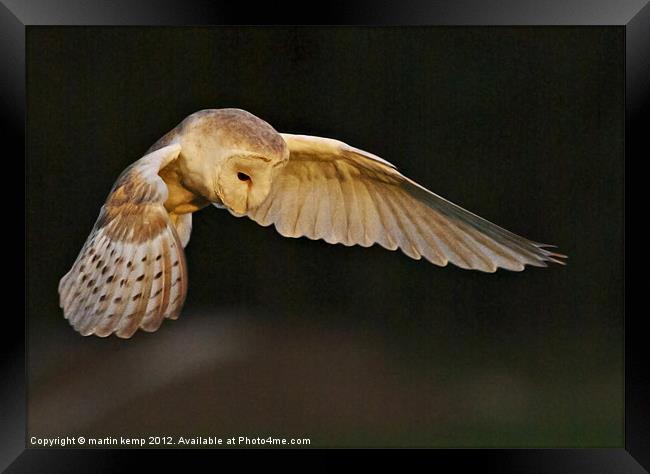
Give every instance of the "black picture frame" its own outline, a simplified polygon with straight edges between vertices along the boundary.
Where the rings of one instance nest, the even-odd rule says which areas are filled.
[[[625,28],[626,46],[626,177],[628,163],[648,157],[647,120],[650,100],[650,7],[647,0],[616,2],[601,0],[497,0],[373,2],[369,1],[314,3],[299,17],[290,5],[251,9],[206,0],[164,1],[95,0],[92,5],[82,0],[36,0],[29,2],[3,0],[0,6],[2,83],[0,89],[5,137],[12,142],[15,157],[25,150],[25,35],[27,27],[38,25],[210,25],[241,24],[450,25],[618,25]],[[648,351],[641,325],[644,316],[635,311],[626,311],[625,319],[625,447],[620,449],[476,450],[435,450],[428,453],[437,461],[453,464],[455,469],[469,467],[498,472],[583,472],[624,473],[643,472],[650,467],[650,392],[648,381]],[[133,464],[136,451],[108,450],[26,449],[26,390],[24,325],[19,320],[12,331],[6,331],[2,366],[3,384],[1,405],[4,413],[0,426],[0,466],[8,472],[28,472],[117,471]],[[155,456],[164,462],[167,456],[156,449]],[[29,194],[25,202],[28,213]]]

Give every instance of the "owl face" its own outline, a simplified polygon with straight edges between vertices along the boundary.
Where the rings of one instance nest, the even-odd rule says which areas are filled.
[[[272,160],[266,157],[254,155],[237,154],[229,157],[220,168],[217,183],[217,193],[225,206],[235,213],[242,215],[259,206],[266,198],[270,192],[273,179],[282,162]]]

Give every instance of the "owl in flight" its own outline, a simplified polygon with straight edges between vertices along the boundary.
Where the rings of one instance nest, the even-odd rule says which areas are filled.
[[[192,213],[212,204],[238,217],[246,216],[263,226],[273,225],[283,237],[307,237],[333,243],[368,247],[376,243],[389,250],[401,249],[407,256],[444,266],[449,262],[466,269],[494,272],[499,268],[521,272],[525,265],[544,267],[549,262],[562,263],[565,256],[545,249],[550,246],[527,240],[491,223],[438,196],[398,172],[395,166],[379,157],[336,140],[310,136],[279,133],[266,122],[240,109],[209,109],[192,114],[154,144],[144,156],[125,169],[112,188],[92,230],[72,268],[59,282],[60,306],[73,328],[83,335],[131,337],[139,327],[149,333],[157,330],[165,318],[177,319],[184,303],[188,284],[188,273],[183,248],[189,243],[192,225]]]

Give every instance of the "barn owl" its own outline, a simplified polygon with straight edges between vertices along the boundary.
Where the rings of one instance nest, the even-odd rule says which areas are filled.
[[[521,272],[526,265],[542,267],[551,262],[563,264],[565,256],[548,250],[550,246],[527,240],[493,224],[436,195],[398,172],[394,165],[377,156],[333,139],[280,133],[258,117],[239,109],[207,109],[191,114],[121,173],[102,207],[96,223],[70,271],[60,281],[58,291],[65,318],[82,335],[131,337],[138,329],[155,332],[164,319],[177,319],[184,303],[188,284],[188,272],[183,249],[191,239],[192,213],[211,204],[226,209],[236,217],[246,216],[263,226],[273,225],[282,236],[322,239],[327,242],[368,247],[376,243],[389,250],[399,249],[408,256],[444,266],[449,262],[465,269],[494,272],[499,268]]]

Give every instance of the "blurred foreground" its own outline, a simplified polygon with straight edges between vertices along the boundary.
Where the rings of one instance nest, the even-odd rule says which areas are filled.
[[[146,436],[150,435],[261,436],[311,437],[312,446],[614,446],[623,426],[619,418],[612,415],[612,408],[621,403],[620,374],[603,373],[601,378],[576,383],[576,374],[559,369],[551,379],[546,373],[505,366],[488,354],[470,359],[457,350],[440,340],[432,340],[428,346],[440,349],[431,351],[397,349],[384,332],[359,325],[310,325],[292,320],[282,326],[224,309],[220,311],[186,311],[178,322],[165,322],[158,334],[137,333],[131,340],[83,338],[65,324],[56,324],[48,341],[41,341],[30,354],[28,424],[29,436]]]

